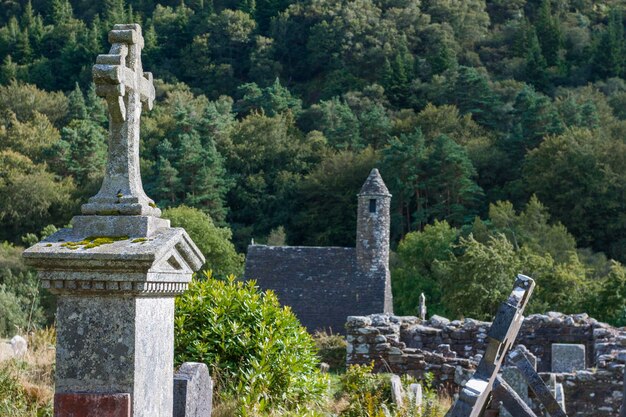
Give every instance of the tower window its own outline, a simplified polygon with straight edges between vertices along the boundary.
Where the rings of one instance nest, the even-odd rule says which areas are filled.
[[[370,199],[369,202],[369,212],[372,213],[376,213],[376,199]]]

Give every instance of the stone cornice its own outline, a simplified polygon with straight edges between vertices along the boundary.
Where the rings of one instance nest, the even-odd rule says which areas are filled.
[[[145,281],[141,282],[125,281],[75,280],[51,279],[41,279],[42,287],[49,290],[51,293],[58,294],[62,293],[66,294],[71,293],[81,294],[118,295],[122,294],[150,296],[174,296],[182,293],[188,289],[188,282],[167,282]]]

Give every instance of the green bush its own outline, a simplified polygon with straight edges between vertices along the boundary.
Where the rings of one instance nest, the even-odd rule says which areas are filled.
[[[347,343],[344,336],[337,334],[328,333],[324,331],[314,333],[314,339],[320,360],[329,365],[330,370],[336,372],[345,370]]]
[[[28,315],[21,307],[19,298],[14,293],[7,291],[4,285],[0,284],[0,336],[5,336],[9,337],[14,335],[21,330],[26,328],[28,324]]]
[[[238,281],[232,276],[225,280],[214,279],[209,271],[202,280],[193,280],[188,291],[176,300],[175,336],[175,360],[178,365],[187,361],[205,362],[211,369],[212,375],[217,381],[221,399],[235,398],[239,400],[240,415],[245,416],[277,408],[293,409],[304,404],[321,401],[328,385],[325,376],[318,371],[318,361],[313,340],[288,307],[281,307],[276,296],[271,292],[260,292],[253,281],[244,282]]]

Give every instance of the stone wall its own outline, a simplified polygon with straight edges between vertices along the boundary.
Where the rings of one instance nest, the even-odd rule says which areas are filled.
[[[402,317],[378,314],[369,316],[350,316],[346,324],[348,345],[347,364],[367,364],[374,361],[376,370],[411,374],[421,379],[426,371],[433,374],[435,384],[452,394],[456,393],[475,368],[485,351],[487,333],[491,323],[469,319],[452,321],[436,316],[425,322],[415,317]],[[557,382],[563,383],[569,417],[618,416],[623,396],[623,377],[626,360],[626,331],[614,328],[589,317],[585,314],[567,315],[552,312],[545,315],[531,315],[525,319],[516,342],[525,345],[537,358],[538,371],[548,380],[551,363],[552,343],[573,343],[586,345],[587,369],[569,373],[556,374]]]

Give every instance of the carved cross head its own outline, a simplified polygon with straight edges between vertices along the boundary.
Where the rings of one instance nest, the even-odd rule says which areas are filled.
[[[111,117],[116,121],[126,121],[126,108],[123,98],[127,92],[135,92],[139,94],[142,102],[148,110],[152,109],[155,93],[152,74],[148,72],[143,72],[141,60],[141,51],[144,45],[141,27],[137,24],[117,24],[109,33],[109,41],[112,45],[108,54],[98,55],[93,70],[93,75],[96,86],[96,94],[106,99]]]
[[[141,112],[143,108],[152,109],[155,93],[152,74],[142,70],[141,53],[144,43],[140,26],[136,24],[115,25],[109,33],[109,40],[112,44],[109,53],[99,55],[93,68],[93,76],[97,94],[106,99],[110,116],[109,123],[108,161],[102,186],[98,194],[90,199],[88,203],[82,206],[82,213],[86,215],[105,215],[109,216],[134,215],[160,216],[160,211],[144,192],[139,169],[140,165],[139,150]]]

